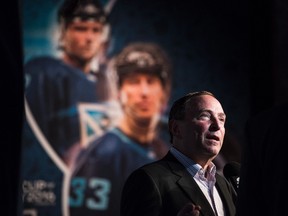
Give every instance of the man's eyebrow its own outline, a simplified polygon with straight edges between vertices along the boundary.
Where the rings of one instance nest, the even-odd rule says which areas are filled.
[[[213,111],[208,109],[202,109],[198,111],[200,112],[198,113],[207,112],[211,114],[213,114]],[[218,113],[217,116],[224,118],[226,118],[226,114],[224,113]]]
[[[225,118],[226,118],[226,114],[224,113],[219,113],[218,116]]]

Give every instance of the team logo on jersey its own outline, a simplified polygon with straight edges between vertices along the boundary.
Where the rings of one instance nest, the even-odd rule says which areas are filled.
[[[107,113],[107,109],[108,107],[104,104],[80,103],[78,107],[80,122],[81,145],[85,146],[85,147],[94,139],[102,135],[111,125],[111,120]]]

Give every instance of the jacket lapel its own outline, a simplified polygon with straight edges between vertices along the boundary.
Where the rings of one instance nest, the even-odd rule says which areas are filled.
[[[216,187],[220,196],[221,196],[224,207],[226,211],[226,215],[233,215],[236,210],[232,207],[234,206],[233,199],[231,199],[231,194],[228,189],[227,185],[224,179],[222,178],[217,174],[216,175]]]
[[[186,194],[192,202],[193,203],[201,206],[201,213],[206,216],[213,215],[215,215],[214,212],[211,207],[205,196],[202,192],[198,185],[190,174],[180,162],[169,152],[166,156],[165,158],[168,159],[168,164],[173,173],[179,177],[178,181],[175,182],[179,187],[184,194]]]

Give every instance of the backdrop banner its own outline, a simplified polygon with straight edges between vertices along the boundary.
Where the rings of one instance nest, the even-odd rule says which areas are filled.
[[[81,0],[67,0],[63,7],[64,0],[22,0],[21,5],[23,32],[23,44],[25,87],[25,118],[23,123],[21,169],[21,190],[19,196],[19,214],[29,216],[113,215],[118,216],[121,187],[131,171],[141,165],[162,157],[170,147],[167,123],[169,110],[174,100],[189,92],[203,90],[211,91],[222,103],[227,116],[226,135],[223,147],[215,162],[220,173],[227,161],[240,161],[241,149],[245,122],[250,112],[249,69],[249,53],[247,28],[248,18],[244,16],[246,8],[242,1],[212,1],[208,3],[201,1],[173,1],[161,0],[157,1],[137,0]],[[130,118],[133,122],[137,117],[156,121],[154,138],[148,146],[143,147],[143,142],[138,139],[143,135],[134,130],[134,134],[127,135],[122,128],[124,119]],[[136,83],[149,77],[157,77],[159,87],[151,86],[141,93],[136,84],[132,87],[127,71],[141,74],[132,81]],[[138,70],[120,70],[122,65],[133,64]],[[150,102],[136,102],[136,98],[152,98]],[[152,111],[144,117],[144,108]],[[148,67],[139,72],[143,65]],[[119,57],[122,52],[124,57]]]

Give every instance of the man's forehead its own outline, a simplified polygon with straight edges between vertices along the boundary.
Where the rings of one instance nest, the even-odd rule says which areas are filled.
[[[186,102],[186,108],[192,109],[190,110],[192,111],[209,110],[215,111],[219,112],[224,113],[222,106],[218,100],[214,97],[210,95],[200,95],[191,98],[187,104]]]
[[[85,26],[89,27],[87,26],[103,27],[104,25],[96,20],[91,19],[90,21],[90,19],[86,20],[78,19],[76,19],[69,23],[70,26],[74,25],[72,26]]]
[[[160,81],[161,81],[159,77],[155,74],[144,71],[136,71],[138,70],[131,72],[126,75],[123,79],[124,80],[130,78],[144,78],[148,79],[151,78],[155,78],[159,80]]]

